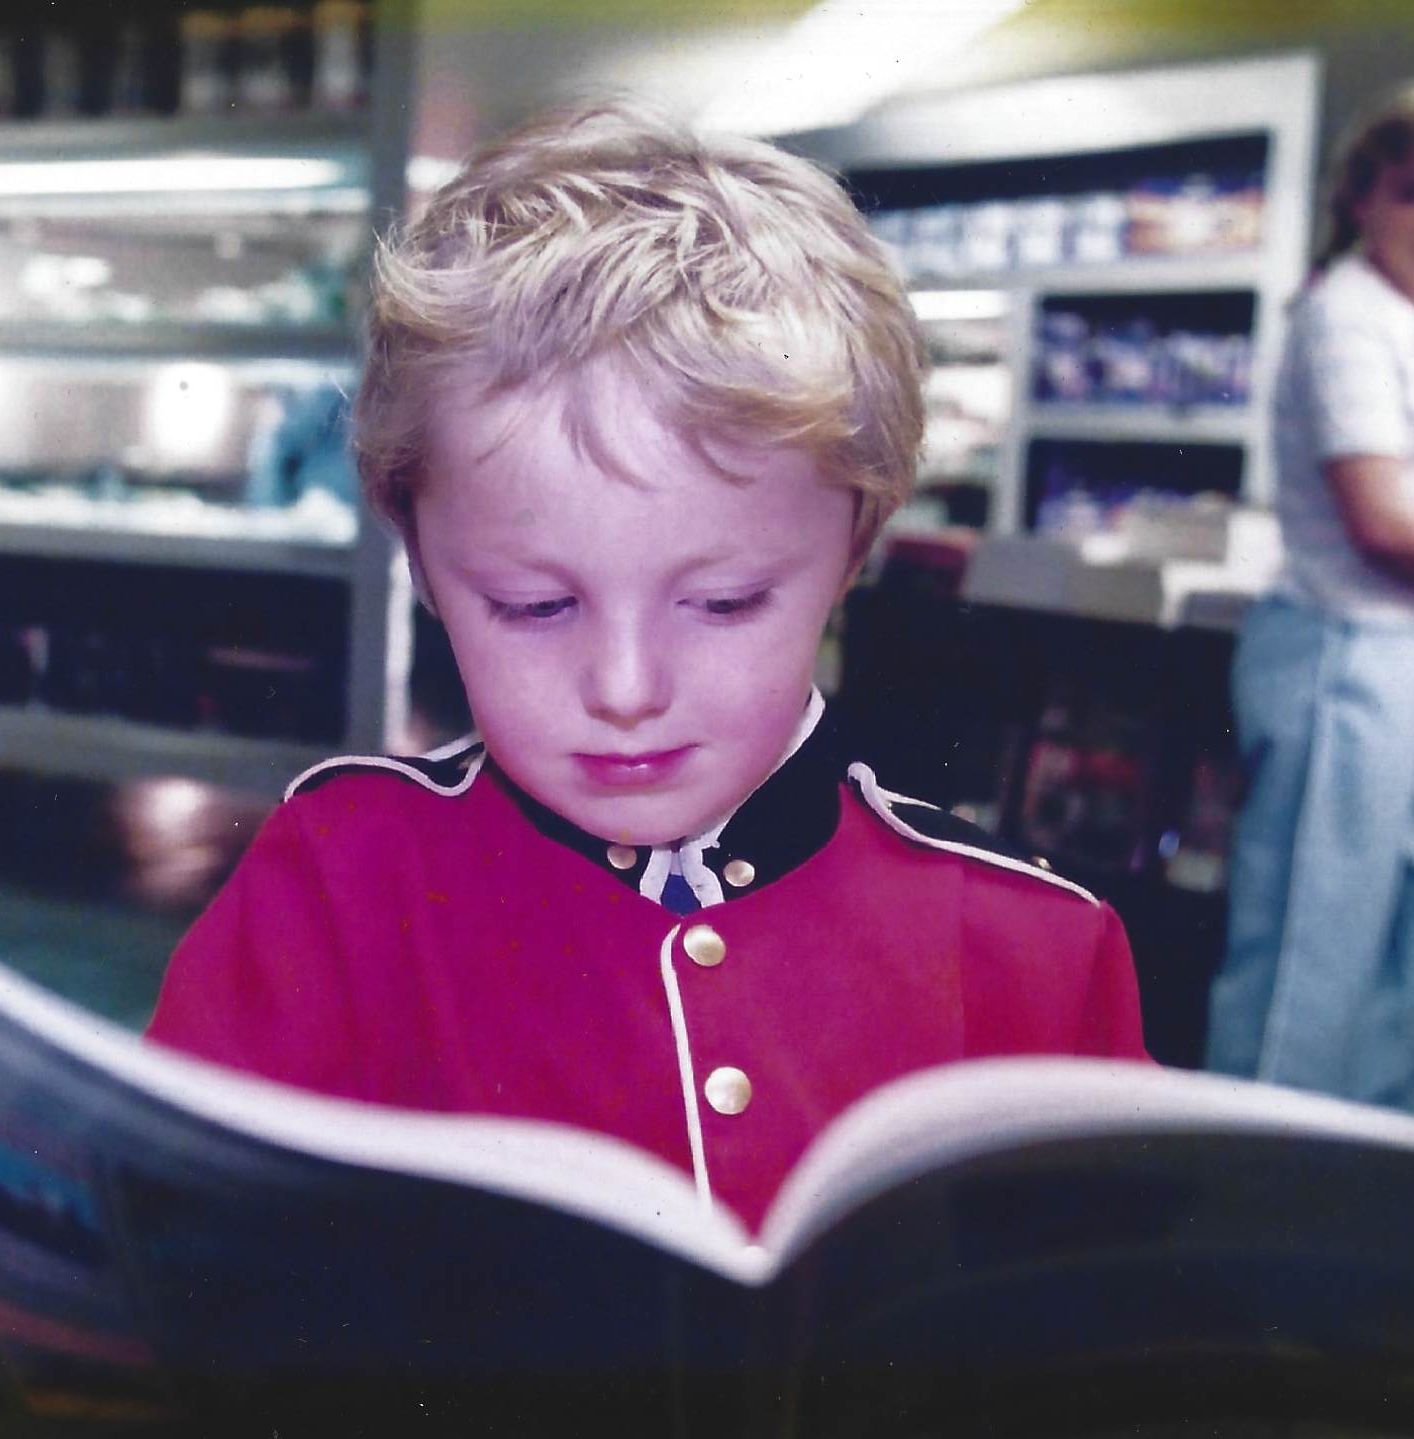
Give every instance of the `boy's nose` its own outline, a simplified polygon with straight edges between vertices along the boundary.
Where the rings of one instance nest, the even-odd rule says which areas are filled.
[[[633,625],[615,626],[598,637],[584,675],[584,703],[592,715],[622,727],[628,727],[661,713],[666,709],[669,696],[669,677],[666,659],[652,635]]]

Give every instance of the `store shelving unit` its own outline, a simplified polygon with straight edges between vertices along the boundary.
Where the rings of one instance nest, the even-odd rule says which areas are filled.
[[[1030,426],[1034,436],[1102,441],[1106,439],[1145,440],[1175,444],[1192,443],[1246,444],[1252,423],[1247,406],[1233,406],[1142,403],[1126,406],[1033,401],[1029,412]]]
[[[1260,167],[1260,225],[1249,242],[1218,243],[1191,253],[1116,253],[1089,261],[1063,256],[1041,264],[1015,260],[977,266],[961,246],[952,264],[929,264],[931,237],[924,237],[922,266],[900,254],[917,290],[995,291],[1005,296],[1013,327],[1001,355],[1013,370],[1013,406],[1001,437],[998,471],[987,528],[1005,534],[1026,527],[1036,508],[1031,448],[1036,441],[1139,442],[1185,447],[1217,445],[1241,450],[1240,499],[1263,506],[1271,497],[1266,417],[1286,303],[1302,282],[1307,259],[1319,69],[1312,56],[1290,55],[1209,65],[1057,78],[1009,87],[930,96],[893,104],[846,131],[812,137],[807,148],[850,176],[886,240],[903,233],[893,222],[931,207],[1051,202],[1105,188],[1107,174],[1139,175],[1150,162],[1180,183],[1187,167],[1257,162]],[[1073,403],[1038,397],[1036,381],[1042,315],[1047,306],[1125,301],[1141,312],[1147,295],[1161,305],[1185,294],[1195,299],[1233,293],[1251,295],[1250,370],[1241,404]]]
[[[101,701],[68,707],[36,684],[0,705],[0,765],[107,780],[176,774],[272,795],[316,758],[340,748],[378,749],[398,726],[405,697],[411,606],[389,538],[374,524],[357,522],[349,492],[305,510],[288,495],[257,504],[248,493],[250,444],[196,486],[184,474],[131,477],[135,421],[103,431],[113,414],[143,415],[140,402],[107,397],[152,390],[153,375],[203,374],[269,419],[267,392],[302,384],[347,392],[357,379],[360,273],[374,230],[403,208],[411,37],[386,20],[379,27],[369,103],[350,112],[0,121],[0,230],[18,254],[59,256],[38,304],[22,284],[0,289],[0,369],[30,377],[39,393],[81,387],[30,427],[33,454],[22,440],[0,441],[0,573],[12,572],[0,611],[0,639],[36,635],[81,613],[101,628],[130,586],[147,597],[140,615],[169,614],[187,654],[204,642],[238,670],[247,662],[292,667],[283,650],[318,643],[320,663],[342,691],[320,733],[265,718],[231,724],[205,700],[188,717],[164,722]],[[321,223],[336,227],[345,270],[331,295],[268,282],[264,310],[194,262],[203,232],[232,274],[254,273],[245,258],[264,249],[281,261],[307,248]],[[167,270],[174,302],[143,307],[103,293],[77,308],[63,291],[63,279],[89,271],[122,283],[156,251]],[[257,610],[254,585],[319,596],[319,613],[338,616],[313,642],[296,611]],[[219,638],[181,629],[187,612],[217,615]],[[162,514],[163,480],[192,503]],[[90,584],[104,576],[104,593],[79,594],[70,613],[66,591]],[[57,601],[31,601],[30,575]],[[50,451],[64,453],[52,476],[46,472]]]

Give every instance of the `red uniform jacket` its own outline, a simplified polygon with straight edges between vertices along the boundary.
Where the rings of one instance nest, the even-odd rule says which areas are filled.
[[[254,840],[236,873],[173,956],[150,1036],[207,1058],[332,1094],[402,1106],[542,1118],[607,1132],[670,1160],[754,1226],[809,1141],[846,1106],[880,1084],[923,1067],[989,1054],[1040,1053],[1144,1058],[1135,983],[1126,937],[1113,911],[1077,887],[991,848],[988,838],[937,809],[882,792],[860,764],[845,779],[812,741],[733,816],[709,862],[728,877],[727,900],[682,917],[637,892],[650,852],[608,851],[519,793],[474,751],[450,762],[337,761],[294,790]]]

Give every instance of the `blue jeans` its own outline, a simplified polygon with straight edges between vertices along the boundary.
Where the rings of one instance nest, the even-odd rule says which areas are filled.
[[[1211,993],[1208,1062],[1211,1069],[1414,1110],[1414,750],[1414,626],[1376,625],[1332,617],[1274,597],[1257,603],[1243,625],[1234,666],[1233,695],[1238,741],[1250,785],[1232,844],[1228,953]]]

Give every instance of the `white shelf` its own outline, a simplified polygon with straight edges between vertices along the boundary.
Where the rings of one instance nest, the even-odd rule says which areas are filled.
[[[1109,441],[1151,441],[1169,443],[1217,443],[1245,445],[1250,435],[1251,415],[1247,405],[1204,405],[1188,407],[1144,404],[1080,405],[1042,401],[1030,407],[1030,435],[1039,438]]]
[[[1022,290],[1047,294],[1093,294],[1260,289],[1263,285],[1261,250],[1185,256],[1137,255],[1109,262],[955,273],[944,276],[912,276],[908,282],[911,291],[954,290]]]
[[[0,767],[118,782],[148,776],[184,776],[251,793],[277,795],[301,771],[329,754],[335,746],[317,746],[290,740],[244,737],[205,731],[187,731],[102,715],[76,715],[38,706],[0,707]]]
[[[359,343],[351,328],[328,326],[215,324],[207,322],[155,322],[0,320],[0,355],[33,357],[188,358],[241,360],[276,359],[318,363],[333,367],[352,368]]]
[[[369,215],[372,205],[367,141],[368,123],[364,117],[302,115],[244,118],[207,117],[79,122],[0,124],[0,215],[29,219],[124,220],[144,228],[178,218],[290,215]]]
[[[211,569],[220,569],[348,578],[353,564],[353,545],[289,539],[224,537],[194,534],[171,534],[109,528],[0,522],[0,555],[30,555],[45,558],[87,560]]]
[[[17,161],[121,158],[195,150],[224,154],[318,152],[347,147],[361,148],[367,144],[373,119],[367,110],[340,112],[309,111],[263,115],[188,115],[7,120],[0,123],[0,164]]]

